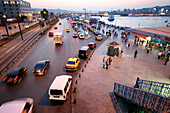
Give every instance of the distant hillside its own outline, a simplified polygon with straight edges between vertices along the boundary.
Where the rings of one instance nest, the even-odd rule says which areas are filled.
[[[68,13],[70,11],[61,9],[57,8],[59,9],[46,9],[50,11],[48,12],[52,12],[63,13]],[[31,8],[33,12],[34,11],[39,11],[43,9],[44,8]]]

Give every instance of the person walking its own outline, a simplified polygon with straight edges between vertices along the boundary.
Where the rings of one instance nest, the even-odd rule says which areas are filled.
[[[168,55],[165,59],[165,61],[164,65],[166,65],[169,60],[169,56]]]
[[[109,61],[107,58],[106,63],[106,69],[108,69]]]
[[[121,49],[121,55],[120,53],[121,57],[123,53],[123,49]]]
[[[105,68],[106,59],[104,55],[103,60],[103,68]]]
[[[136,58],[138,53],[137,49],[136,49],[134,54],[134,58]]]
[[[111,65],[112,59],[110,55],[109,60],[109,65]]]

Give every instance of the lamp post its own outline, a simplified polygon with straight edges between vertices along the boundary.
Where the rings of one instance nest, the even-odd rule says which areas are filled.
[[[85,21],[86,19],[86,9],[84,7],[83,10],[85,10]]]
[[[23,37],[20,25],[19,19],[21,16],[21,14],[20,14],[16,17],[18,24],[18,25],[20,32],[22,41],[23,39]]]
[[[7,34],[8,38],[9,36],[9,34],[6,22],[6,15],[3,15],[4,20],[5,22],[5,26]]]

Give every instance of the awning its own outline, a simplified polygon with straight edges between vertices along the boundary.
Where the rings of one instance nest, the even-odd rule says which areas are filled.
[[[137,33],[131,32],[130,35],[132,35],[142,38],[147,39],[145,38],[149,36]]]

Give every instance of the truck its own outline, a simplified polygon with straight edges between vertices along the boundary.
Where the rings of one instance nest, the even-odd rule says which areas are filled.
[[[54,33],[53,40],[54,44],[62,44],[63,43],[62,40],[63,35],[62,32],[56,32],[58,33]]]

